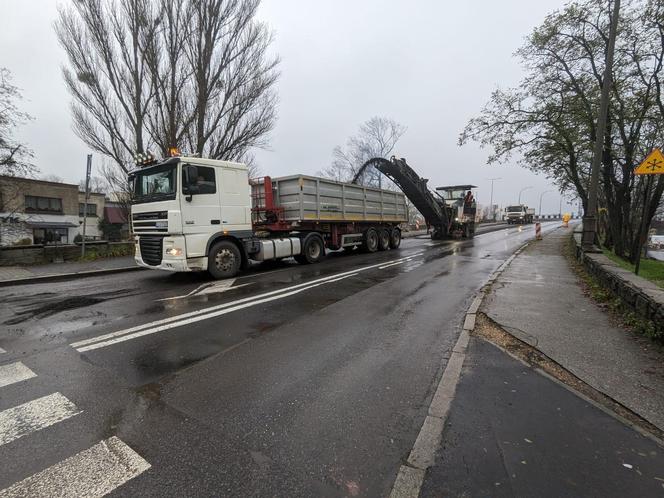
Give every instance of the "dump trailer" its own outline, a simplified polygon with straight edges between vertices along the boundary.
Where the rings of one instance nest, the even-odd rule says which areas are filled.
[[[246,165],[231,162],[192,157],[172,157],[158,162],[153,156],[145,155],[137,159],[137,168],[129,176],[133,191],[131,218],[136,247],[135,259],[138,264],[148,268],[175,271],[207,271],[216,278],[230,278],[252,261],[265,261],[293,257],[300,263],[315,263],[324,258],[326,249],[352,249],[358,247],[369,253],[398,248],[401,242],[400,224],[407,221],[406,197],[401,193],[344,183],[306,175],[295,175],[276,178],[266,177],[249,182]]]

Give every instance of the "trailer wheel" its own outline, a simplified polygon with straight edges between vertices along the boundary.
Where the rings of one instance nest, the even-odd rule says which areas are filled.
[[[310,235],[305,237],[302,243],[302,253],[294,257],[298,263],[305,264],[311,264],[319,262],[325,256],[325,248],[322,239],[316,235]]]
[[[383,251],[390,249],[390,234],[388,230],[384,229],[380,229],[378,233],[378,250]]]
[[[372,253],[378,251],[378,236],[377,232],[374,228],[370,228],[365,231],[364,237],[364,243],[363,247],[366,252]]]
[[[210,250],[208,258],[208,272],[216,279],[232,278],[238,273],[241,263],[241,256],[238,247],[232,242],[228,240],[222,240],[214,245]]]
[[[396,227],[391,230],[390,237],[390,248],[395,249],[399,248],[401,241],[401,230]]]

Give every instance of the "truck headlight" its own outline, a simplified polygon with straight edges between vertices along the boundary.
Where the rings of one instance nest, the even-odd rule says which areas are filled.
[[[178,248],[170,248],[165,251],[167,255],[172,256],[180,256],[183,254],[182,249]]]

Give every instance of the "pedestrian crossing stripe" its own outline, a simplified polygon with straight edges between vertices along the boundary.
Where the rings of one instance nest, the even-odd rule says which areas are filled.
[[[664,174],[664,155],[658,148],[654,149],[634,171],[634,175],[641,175]]]
[[[21,362],[16,362],[5,365],[0,365],[0,387],[4,387],[9,385],[29,379],[37,376],[36,374]]]
[[[0,446],[48,427],[82,413],[70,400],[60,393],[56,393],[42,397],[0,412]]]
[[[150,468],[150,464],[115,435],[81,452],[0,491],[0,498],[49,498],[57,496],[96,498],[107,495],[123,484],[141,474]]]

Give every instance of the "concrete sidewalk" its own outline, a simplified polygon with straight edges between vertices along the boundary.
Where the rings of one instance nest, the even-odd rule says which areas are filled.
[[[538,349],[591,386],[621,403],[664,431],[664,349],[641,337],[635,335],[613,323],[608,314],[583,293],[577,278],[563,252],[572,232],[570,228],[552,231],[541,241],[531,243],[498,278],[484,301],[481,311],[513,335]]]
[[[440,447],[436,455],[434,465],[427,470],[420,498],[435,498],[443,496],[502,497],[591,497],[662,496],[664,477],[664,454],[657,444],[531,367],[520,362],[481,338],[471,337],[459,384],[446,423]]]
[[[90,261],[57,263],[29,266],[0,266],[0,285],[14,283],[18,284],[43,281],[51,279],[61,278],[65,279],[69,277],[74,278],[89,275],[93,275],[103,273],[110,273],[128,270],[139,269],[134,260],[134,256],[124,256]]]

